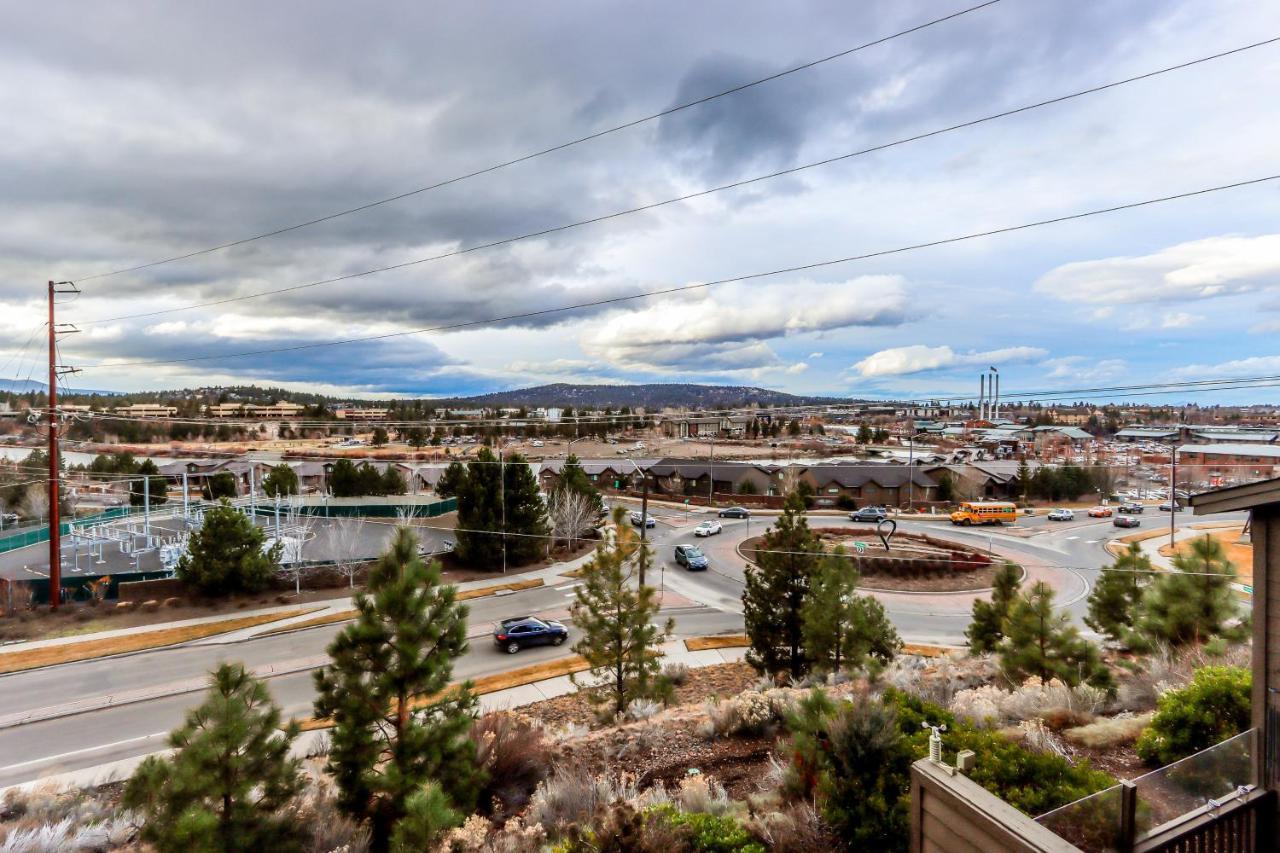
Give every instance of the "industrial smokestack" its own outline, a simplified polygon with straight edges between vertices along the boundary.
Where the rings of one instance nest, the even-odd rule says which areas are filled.
[[[994,402],[994,411],[993,418],[999,418],[1000,394],[999,390],[1000,384],[1000,379],[997,371],[994,378],[995,383]]]
[[[980,374],[980,389],[978,409],[978,419],[980,420],[985,419],[985,403],[986,387],[985,382],[986,378],[986,374]]]

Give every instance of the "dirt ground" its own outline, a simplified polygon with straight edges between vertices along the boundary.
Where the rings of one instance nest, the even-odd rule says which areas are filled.
[[[1237,527],[1227,529],[1205,532],[1204,536],[1210,536],[1220,542],[1226,556],[1234,566],[1240,581],[1247,584],[1252,584],[1253,552],[1252,544],[1239,542],[1243,528]],[[1176,543],[1172,550],[1168,544],[1160,547],[1159,553],[1166,556],[1188,552],[1194,539],[1186,539]]]
[[[714,696],[731,696],[741,692],[756,682],[758,676],[752,668],[744,663],[728,663],[689,670],[685,683],[676,688],[672,706],[701,702]],[[569,724],[592,725],[597,721],[586,691],[579,691],[523,707],[522,712],[541,721],[551,729]]]

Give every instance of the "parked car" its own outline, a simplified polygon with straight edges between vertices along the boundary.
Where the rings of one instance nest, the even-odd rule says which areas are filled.
[[[1119,513],[1128,515],[1143,514],[1145,507],[1141,504],[1135,502],[1122,504],[1118,509]]]
[[[1129,528],[1135,528],[1141,526],[1141,520],[1136,517],[1129,515],[1116,515],[1113,521],[1114,527]]]
[[[709,560],[697,546],[688,544],[675,545],[674,556],[677,563],[684,566],[691,571],[708,569]]]
[[[1103,518],[1112,517],[1114,511],[1110,508],[1105,506],[1097,506],[1089,509],[1087,513],[1090,518]]]
[[[1182,508],[1180,505],[1169,501],[1159,504],[1159,511],[1166,512],[1181,512]]]
[[[718,516],[722,518],[732,518],[745,519],[750,517],[749,511],[742,507],[734,506],[719,511]]]
[[[535,439],[530,442],[531,447],[544,447],[544,441],[537,439]]]
[[[641,512],[633,510],[630,514],[630,520],[633,525],[638,527],[642,525],[642,519],[645,528],[652,528],[656,526],[656,521],[653,516],[646,514],[642,516]]]
[[[523,616],[500,621],[494,625],[493,636],[496,645],[509,654],[515,654],[523,648],[536,645],[549,645],[560,646],[568,637],[568,629],[559,621],[542,619],[532,616]]]
[[[700,523],[694,530],[695,536],[701,537],[705,537],[721,533],[723,529],[721,524],[717,521],[712,521],[708,520]]]
[[[888,516],[886,509],[882,507],[864,507],[851,512],[849,515],[850,520],[857,522],[879,522],[885,520]]]
[[[455,541],[450,539],[444,539],[437,545],[433,547],[428,543],[420,543],[418,547],[418,554],[422,557],[429,557],[441,554],[445,554],[453,552],[456,546]]]
[[[1057,508],[1050,511],[1047,516],[1049,521],[1069,521],[1074,520],[1074,513],[1071,509],[1061,508]]]

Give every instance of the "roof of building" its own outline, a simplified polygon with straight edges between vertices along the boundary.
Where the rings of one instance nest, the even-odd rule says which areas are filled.
[[[1213,442],[1237,442],[1270,443],[1275,442],[1280,433],[1272,432],[1250,431],[1246,432],[1219,430],[1206,430],[1193,432],[1193,437],[1209,440]]]
[[[1049,432],[1055,432],[1074,440],[1088,440],[1094,438],[1091,434],[1077,427],[1072,426],[1054,425],[1034,426],[1033,431],[1038,433]]]
[[[1253,456],[1280,459],[1280,445],[1258,444],[1242,444],[1226,443],[1224,444],[1182,445],[1177,448],[1178,454],[1195,453],[1210,455]]]
[[[884,488],[895,488],[905,485],[910,481],[919,486],[926,487],[937,486],[936,482],[919,467],[894,464],[872,465],[863,463],[858,465],[838,464],[807,466],[804,472],[820,484],[833,482],[845,488],[856,488],[871,482]]]
[[[1169,437],[1177,435],[1179,430],[1175,428],[1130,427],[1121,430],[1116,433],[1116,437],[1149,438]]]

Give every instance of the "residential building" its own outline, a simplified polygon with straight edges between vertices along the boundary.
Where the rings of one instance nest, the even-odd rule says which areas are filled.
[[[865,506],[902,506],[910,502],[914,505],[931,503],[937,500],[937,482],[918,466],[859,463],[805,466],[801,477],[814,490],[814,505],[820,507],[836,506],[845,497],[844,505]]]

